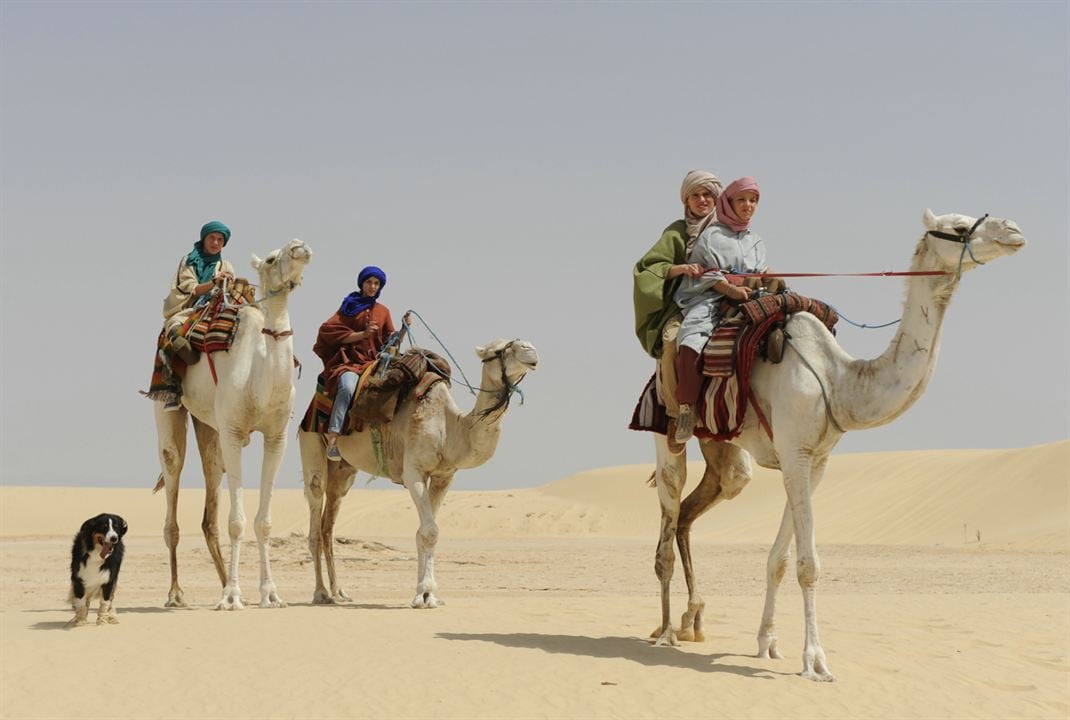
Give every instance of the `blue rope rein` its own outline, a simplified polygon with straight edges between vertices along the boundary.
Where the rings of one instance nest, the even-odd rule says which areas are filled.
[[[838,314],[839,318],[856,327],[863,329],[878,329],[892,326],[901,322],[901,318],[896,320],[876,325],[863,323],[858,323],[848,318],[837,308],[829,304],[828,306],[834,310]]]
[[[459,363],[439,337],[417,311],[410,309],[408,312],[415,316],[423,325],[436,341],[446,354],[454,366],[460,373],[463,379],[462,385],[469,389],[474,396],[477,389],[470,384]],[[410,347],[417,348],[411,326],[407,324],[403,321],[403,326],[407,331]],[[428,367],[436,372],[440,372],[430,362]]]

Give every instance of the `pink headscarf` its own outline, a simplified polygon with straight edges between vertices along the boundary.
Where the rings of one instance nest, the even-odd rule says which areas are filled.
[[[717,221],[727,226],[737,233],[749,228],[749,221],[743,221],[736,215],[730,204],[731,200],[744,191],[750,190],[755,192],[760,197],[759,185],[753,177],[743,177],[734,181],[721,193],[716,202],[716,211]]]

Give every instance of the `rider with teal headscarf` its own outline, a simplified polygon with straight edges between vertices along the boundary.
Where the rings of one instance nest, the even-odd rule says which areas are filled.
[[[193,249],[182,257],[172,278],[170,291],[163,303],[164,329],[165,340],[160,349],[170,358],[176,355],[188,363],[196,362],[196,355],[185,338],[177,333],[194,308],[206,302],[213,289],[227,280],[234,280],[234,267],[222,257],[222,250],[231,238],[231,231],[225,224],[215,219],[203,225],[200,231],[200,239],[194,244]],[[174,410],[180,406],[180,385],[176,375],[173,379],[173,392],[164,393],[165,409]]]

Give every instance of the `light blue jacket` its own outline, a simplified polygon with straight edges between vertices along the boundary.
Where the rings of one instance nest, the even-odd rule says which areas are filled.
[[[719,270],[723,272],[710,272],[698,278],[684,277],[674,296],[675,301],[684,312],[699,304],[718,303],[724,296],[713,289],[713,285],[726,278],[723,273],[730,271],[753,273],[765,272],[768,268],[764,243],[760,236],[748,229],[737,233],[721,223],[712,223],[698,238],[688,258],[688,263],[697,263],[708,269]]]

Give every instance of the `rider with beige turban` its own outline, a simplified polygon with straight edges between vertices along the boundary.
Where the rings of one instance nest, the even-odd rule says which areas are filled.
[[[671,418],[677,417],[675,357],[676,353],[676,338],[681,322],[680,309],[672,299],[683,277],[699,277],[705,269],[698,265],[687,263],[687,258],[699,234],[716,219],[715,204],[724,187],[719,179],[709,172],[694,170],[686,174],[679,193],[684,207],[684,217],[668,226],[660,238],[636,264],[633,271],[633,296],[637,336],[645,351],[658,361],[658,392]]]

